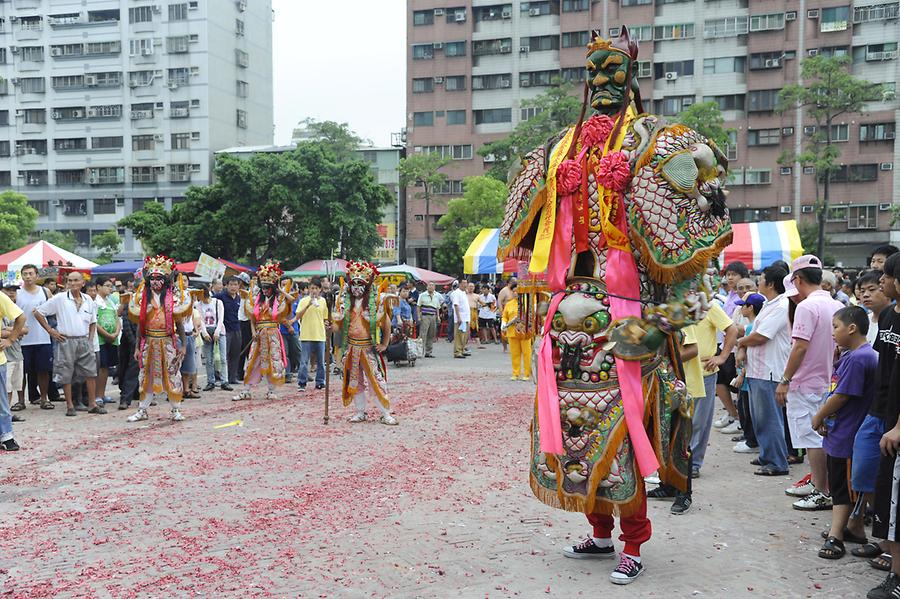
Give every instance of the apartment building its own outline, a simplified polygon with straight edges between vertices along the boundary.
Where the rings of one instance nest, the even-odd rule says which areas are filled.
[[[407,215],[407,245],[411,261],[422,264],[426,255],[425,226],[433,226],[446,210],[446,201],[460,194],[463,176],[482,174],[487,166],[476,150],[487,142],[503,137],[533,112],[522,102],[542,93],[556,77],[574,81],[582,80],[585,49],[592,28],[614,37],[623,23],[640,42],[638,74],[646,109],[670,118],[694,102],[716,101],[734,134],[727,149],[731,170],[729,205],[734,222],[795,218],[801,222],[813,220],[817,178],[809,167],[778,164],[783,150],[797,150],[816,129],[804,114],[774,112],[777,94],[784,85],[798,82],[801,59],[818,54],[851,56],[853,75],[883,84],[882,101],[871,103],[864,114],[842,115],[831,133],[840,146],[842,167],[833,180],[827,230],[835,253],[845,265],[860,264],[875,244],[900,241],[900,232],[891,232],[891,205],[900,199],[900,182],[893,171],[900,166],[900,143],[896,138],[896,124],[900,109],[894,93],[900,73],[897,44],[900,38],[900,2],[881,0],[534,0],[408,0],[407,139],[410,152],[436,152],[453,159],[446,169],[450,180],[431,202],[431,223],[426,223],[423,202],[409,195]]]
[[[118,0],[2,0],[0,6],[0,185],[25,193],[39,214],[38,229],[74,232],[80,254],[92,256],[91,237],[116,226],[118,220],[150,202],[163,202],[167,210],[183,199],[187,186],[209,184],[214,150],[233,146],[273,143],[272,44],[272,0]],[[125,229],[118,229],[124,240],[123,259],[141,256],[140,242]]]

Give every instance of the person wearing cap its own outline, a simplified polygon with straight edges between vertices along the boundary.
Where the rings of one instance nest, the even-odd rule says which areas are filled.
[[[0,338],[0,450],[7,451],[16,451],[20,448],[13,437],[12,417],[7,391],[7,365],[6,350],[10,348],[14,342],[22,337],[26,319],[22,310],[4,293],[0,293],[0,319],[9,319],[13,324],[6,336]]]
[[[738,389],[738,408],[740,427],[743,431],[744,439],[737,443],[734,448],[735,453],[758,453],[758,441],[755,434],[749,404],[749,382],[746,376],[746,358],[745,351],[739,349],[736,344],[736,358],[737,363],[735,379],[730,386]],[[741,337],[749,335],[752,331],[756,317],[759,313],[765,301],[765,297],[758,293],[747,291],[742,299],[737,301],[734,321],[740,328]],[[757,287],[754,281],[753,288]]]
[[[738,340],[737,346],[747,352],[744,374],[749,386],[749,403],[753,426],[759,447],[759,456],[752,462],[761,467],[754,474],[768,476],[786,473],[789,469],[783,412],[776,402],[775,391],[784,371],[791,347],[788,300],[785,294],[784,279],[789,272],[781,266],[773,264],[763,270],[758,282],[759,294],[766,298],[755,319],[752,332]]]
[[[828,489],[826,456],[822,446],[823,438],[811,425],[811,420],[824,403],[831,383],[835,346],[832,330],[833,315],[844,306],[821,288],[823,270],[821,260],[813,255],[805,255],[793,260],[790,273],[785,279],[786,296],[796,304],[791,333],[792,347],[783,375],[776,389],[776,400],[787,407],[788,422],[793,446],[798,449],[806,449],[809,457],[812,484],[815,492],[793,503],[795,509],[808,511],[830,509],[832,504]]]

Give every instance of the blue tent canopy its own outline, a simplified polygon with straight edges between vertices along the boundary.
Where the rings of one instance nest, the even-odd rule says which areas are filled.
[[[135,261],[114,262],[98,266],[91,270],[91,275],[128,274],[132,274],[139,269],[143,267],[143,260]]]

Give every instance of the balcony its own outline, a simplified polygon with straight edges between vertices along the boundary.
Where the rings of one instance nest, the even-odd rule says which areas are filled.
[[[40,8],[41,0],[13,0],[13,7],[17,10],[27,10]]]
[[[132,173],[132,184],[154,184],[158,182],[158,174],[155,172],[151,172],[147,173]]]
[[[190,108],[172,108],[170,111],[170,118],[190,118]]]
[[[174,183],[181,182],[190,182],[191,178],[191,172],[170,173],[169,177],[169,181]]]
[[[34,148],[20,147],[16,148],[15,153],[18,158],[19,163],[28,165],[43,164],[46,162],[47,155],[46,150],[41,151]]]
[[[20,21],[18,26],[15,30],[14,37],[17,41],[39,40],[43,33],[43,25],[42,21],[28,22],[24,21]]]

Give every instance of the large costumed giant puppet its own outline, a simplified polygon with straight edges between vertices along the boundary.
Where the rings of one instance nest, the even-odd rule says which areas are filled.
[[[373,285],[378,272],[373,263],[351,261],[346,268],[349,290],[349,295],[342,288],[332,316],[335,330],[341,330],[344,343],[342,398],[345,407],[354,404],[355,412],[349,419],[352,424],[366,421],[366,394],[373,395],[373,401],[380,413],[380,423],[394,426],[399,422],[390,413],[390,402],[387,394],[386,365],[383,354],[387,347],[390,335],[391,310],[386,301],[388,296],[379,294]]]
[[[248,400],[252,398],[252,390],[265,376],[267,384],[266,399],[277,399],[274,387],[284,385],[286,370],[286,354],[279,328],[280,323],[289,317],[294,299],[290,292],[292,285],[291,279],[282,281],[283,272],[278,263],[269,262],[260,267],[256,275],[256,283],[251,288],[247,296],[248,301],[243,303],[246,315],[250,320],[253,331],[253,336],[245,369],[244,388],[239,394],[233,397],[234,401]]]
[[[180,367],[184,357],[185,337],[183,320],[191,316],[193,301],[182,276],[175,273],[175,262],[164,255],[145,258],[141,281],[130,299],[128,307],[129,318],[138,325],[135,356],[139,366],[139,410],[128,418],[129,422],[147,420],[149,408],[157,393],[167,397],[171,407],[171,419],[177,421],[185,420],[180,410],[183,394],[183,388]]]
[[[511,185],[506,215],[501,228],[500,257],[530,254],[530,272],[545,273],[552,294],[538,355],[538,387],[532,431],[531,488],[539,499],[550,506],[584,513],[594,529],[585,542],[565,549],[567,557],[615,557],[611,536],[615,515],[619,515],[624,550],[610,580],[625,585],[641,574],[640,546],[651,537],[643,478],[657,470],[662,481],[684,491],[689,489],[692,400],[685,390],[679,352],[681,328],[697,316],[691,313],[706,266],[731,242],[731,231],[725,201],[726,159],[713,141],[683,125],[667,123],[658,116],[644,114],[635,72],[638,49],[624,26],[614,42],[593,31],[586,62],[585,110],[589,102],[594,114],[527,154]]]

